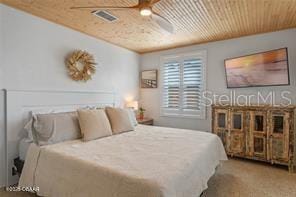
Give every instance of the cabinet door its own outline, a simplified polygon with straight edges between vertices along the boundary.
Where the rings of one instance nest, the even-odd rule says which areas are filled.
[[[216,111],[215,109],[215,127],[218,129],[227,130],[228,128],[228,110],[221,109],[217,109]]]
[[[253,157],[257,157],[255,158],[266,160],[267,158],[267,145],[266,141],[267,133],[267,113],[265,112],[250,111],[249,114],[249,127],[248,144],[248,148],[247,155]]]
[[[289,112],[273,111],[270,114],[270,119],[271,123],[270,126],[269,143],[270,157],[271,161],[280,161],[287,162],[289,159],[289,124],[290,114]]]
[[[246,155],[245,154],[245,128],[244,130],[245,122],[245,114],[243,111],[239,111],[233,110],[234,111],[230,111],[230,131],[228,145],[227,145],[229,153],[233,155],[242,156]]]
[[[227,142],[229,125],[228,124],[228,110],[222,109],[215,109],[214,112],[214,126],[213,130],[215,134],[217,134],[220,138],[225,148],[226,148]]]

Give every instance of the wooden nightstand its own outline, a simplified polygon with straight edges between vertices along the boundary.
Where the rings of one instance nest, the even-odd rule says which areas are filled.
[[[145,119],[140,120],[142,119],[137,119],[137,120],[139,124],[148,125],[153,125],[153,119],[151,118],[143,118]]]

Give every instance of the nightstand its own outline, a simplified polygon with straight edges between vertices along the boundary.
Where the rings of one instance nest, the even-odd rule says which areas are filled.
[[[21,175],[24,164],[24,161],[22,160],[18,157],[14,159],[14,165],[16,168],[17,169],[13,168],[13,174],[18,174],[19,176]]]
[[[153,119],[151,118],[146,118],[142,119],[137,119],[137,120],[139,124],[148,125],[153,125]]]

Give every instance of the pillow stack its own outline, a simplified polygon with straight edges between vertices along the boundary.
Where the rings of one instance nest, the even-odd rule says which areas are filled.
[[[125,109],[109,107],[104,108],[106,109],[81,109],[77,111],[71,112],[65,112],[41,114],[33,114],[32,120],[24,127],[28,132],[30,139],[40,146],[58,143],[60,142],[78,139],[82,137],[82,141],[88,141],[117,134],[134,130],[134,129],[137,124],[137,122],[134,111],[131,109]]]
[[[118,108],[106,107],[106,109],[90,110],[78,110],[78,117],[82,135],[84,141],[87,141],[109,136],[113,134],[118,134],[120,133],[134,130],[135,125],[134,121],[131,117],[129,110],[125,109]]]

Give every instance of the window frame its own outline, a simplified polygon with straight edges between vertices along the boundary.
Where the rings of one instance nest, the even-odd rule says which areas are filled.
[[[197,51],[188,53],[179,53],[170,55],[162,56],[160,59],[160,78],[159,82],[161,90],[160,97],[160,116],[163,117],[168,117],[189,118],[206,119],[206,113],[205,98],[201,97],[200,105],[200,110],[196,111],[187,112],[182,109],[183,107],[183,93],[184,89],[183,82],[183,71],[184,61],[191,59],[200,57],[201,58],[203,63],[202,66],[202,86],[201,93],[205,91],[207,87],[207,83],[206,79],[207,73],[207,51],[205,50],[201,50]],[[164,92],[164,66],[166,62],[167,64],[170,60],[170,62],[175,61],[176,61],[180,63],[180,83],[181,81],[180,88],[180,94],[179,109],[164,109],[163,104],[163,99],[165,95]]]

